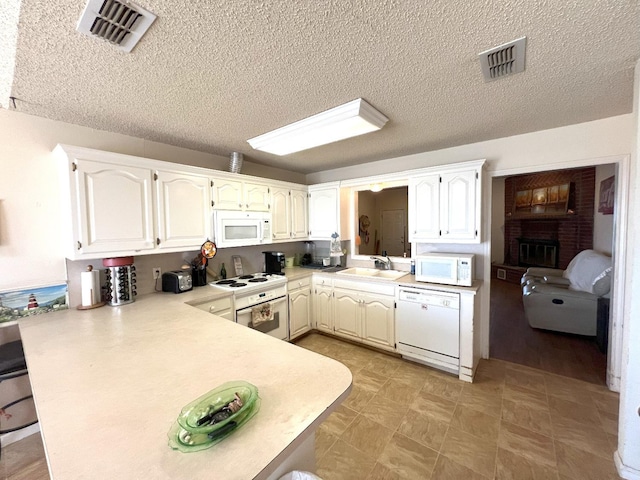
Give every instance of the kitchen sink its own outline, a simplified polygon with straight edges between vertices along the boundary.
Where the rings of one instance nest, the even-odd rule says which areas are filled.
[[[409,273],[404,271],[388,270],[384,270],[372,268],[354,267],[346,269],[336,273],[339,275],[344,275],[377,278],[393,280],[397,279],[408,274]]]

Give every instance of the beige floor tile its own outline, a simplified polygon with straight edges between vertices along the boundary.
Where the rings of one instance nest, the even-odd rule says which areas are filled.
[[[421,387],[412,386],[392,378],[383,385],[378,392],[378,394],[402,404],[410,405],[415,400],[421,389]]]
[[[560,398],[569,401],[573,401],[579,403],[585,402],[590,403],[594,401],[591,398],[591,393],[586,382],[582,382],[578,380],[551,374],[545,374],[545,380],[547,388],[547,394],[552,397]]]
[[[426,380],[431,374],[430,370],[426,367],[421,365],[414,364],[404,361],[403,362],[393,375],[393,379],[399,382],[406,384],[411,387],[419,390],[423,387]]]
[[[484,441],[468,433],[462,431],[454,427],[450,427],[440,451],[441,455],[480,474],[488,477],[492,477],[494,473],[497,447],[495,442]]]
[[[476,375],[484,376],[493,378],[499,380],[504,380],[506,372],[507,363],[499,360],[494,359],[490,359],[486,360],[484,359],[480,361],[477,370]]]
[[[556,466],[556,460],[553,439],[549,437],[510,423],[502,421],[498,438],[498,445],[499,447],[526,458],[534,462],[554,467]]]
[[[357,412],[361,412],[363,408],[367,405],[375,393],[362,387],[358,385],[353,385],[352,390],[350,394],[343,404],[345,406]]]
[[[438,455],[436,451],[418,443],[399,433],[395,433],[378,459],[379,462],[388,468],[397,472],[402,478],[417,479],[425,479],[430,477]]]
[[[502,395],[488,391],[478,390],[471,387],[472,384],[465,384],[456,404],[471,408],[480,412],[500,418],[502,407]]]
[[[388,398],[383,396],[378,393],[371,400],[362,410],[361,414],[366,417],[389,428],[395,432],[409,408],[407,403],[401,402],[396,402]]]
[[[374,467],[367,480],[402,480],[402,478],[398,472],[387,467],[378,462],[377,462]]]
[[[381,454],[393,434],[393,430],[390,429],[361,415],[359,415],[350,425],[341,436],[342,440],[375,459]]]
[[[598,410],[602,412],[606,412],[612,414],[619,414],[619,393],[613,392],[606,390],[602,391],[592,392],[591,396]]]
[[[589,425],[565,418],[552,416],[552,426],[554,433],[554,439],[576,448],[580,449],[605,458],[610,458],[611,454],[611,447],[605,431],[595,422],[591,425]]]
[[[331,433],[337,436],[341,435],[346,429],[355,419],[358,415],[357,412],[341,404],[321,425]]]
[[[457,379],[433,375],[431,375],[427,378],[421,392],[427,392],[455,402],[461,394],[463,383]]]
[[[503,392],[505,384],[504,379],[497,379],[493,377],[482,374],[477,374],[474,378],[472,383],[464,385],[464,389],[474,391],[483,392],[489,394],[501,395]]]
[[[322,425],[316,430],[315,443],[315,452],[316,462],[319,462],[320,460],[333,445],[337,441],[339,437],[331,432],[332,431]]]
[[[514,385],[529,389],[535,392],[546,393],[545,378],[543,374],[522,368],[515,368],[510,366],[506,368],[505,381],[505,385]]]
[[[548,396],[544,392],[539,392],[516,385],[507,384],[505,387],[503,395],[504,399],[513,401],[519,404],[532,408],[543,410],[548,412],[549,404]]]
[[[558,470],[561,476],[576,480],[618,480],[618,476],[612,459],[605,459],[594,455],[586,451],[581,450],[568,445],[561,441],[556,441],[556,448],[558,464]]]
[[[375,460],[339,438],[329,450],[317,464],[317,475],[324,480],[362,480],[367,479],[375,464]]]
[[[388,356],[380,355],[372,357],[369,361],[365,366],[366,369],[388,377],[393,377],[395,373],[401,365],[403,363],[400,359]]]
[[[491,477],[482,475],[464,466],[457,463],[443,455],[439,455],[430,480],[487,480],[493,477]]]
[[[410,408],[422,414],[430,416],[430,417],[448,424],[452,417],[455,409],[456,404],[455,402],[427,392],[421,391],[410,406]]]
[[[371,391],[376,392],[388,381],[388,377],[379,374],[375,372],[370,371],[366,369],[363,369],[353,373],[353,383],[365,389]]]
[[[406,414],[398,428],[398,432],[418,442],[439,452],[449,427],[448,423],[437,420],[429,416],[410,409]]]
[[[485,441],[497,442],[498,433],[500,424],[500,419],[477,411],[468,407],[457,405],[450,423],[450,426],[475,436]]]
[[[551,396],[549,399],[549,409],[554,422],[557,417],[567,418],[579,423],[583,423],[587,425],[599,424],[599,414],[597,409],[593,403],[578,403]]]
[[[552,436],[553,432],[551,424],[551,418],[548,409],[544,409],[532,408],[522,403],[516,401],[503,399],[502,418],[505,421],[548,436]]]
[[[529,459],[504,449],[498,448],[495,480],[558,480],[558,473],[555,467],[534,462]]]

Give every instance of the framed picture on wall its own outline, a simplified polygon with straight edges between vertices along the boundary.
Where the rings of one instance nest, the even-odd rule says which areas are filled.
[[[600,191],[598,207],[598,212],[606,215],[613,214],[614,207],[615,189],[615,176],[610,177],[601,181],[600,187]]]
[[[539,188],[533,189],[532,196],[532,205],[543,205],[547,204],[547,196],[548,190],[545,186],[544,188]]]

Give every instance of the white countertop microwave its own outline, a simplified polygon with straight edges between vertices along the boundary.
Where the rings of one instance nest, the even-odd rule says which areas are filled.
[[[430,253],[415,257],[415,281],[460,286],[471,286],[474,278],[474,254],[439,253]]]
[[[271,232],[271,215],[267,212],[253,212],[231,211],[222,210],[214,212],[214,236],[217,248],[241,246],[256,245],[270,242]]]

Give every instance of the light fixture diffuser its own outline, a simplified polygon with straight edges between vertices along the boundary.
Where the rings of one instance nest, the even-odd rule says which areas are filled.
[[[350,102],[248,140],[252,148],[281,156],[346,139],[381,129],[389,119],[361,98]]]

